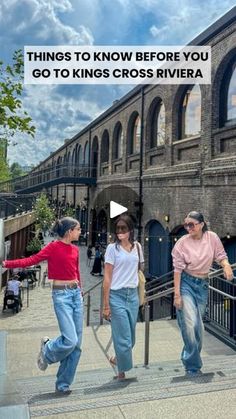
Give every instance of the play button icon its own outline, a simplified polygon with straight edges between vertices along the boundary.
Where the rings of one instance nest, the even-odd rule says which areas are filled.
[[[128,209],[125,207],[113,201],[110,201],[110,218],[113,218],[127,211]]]

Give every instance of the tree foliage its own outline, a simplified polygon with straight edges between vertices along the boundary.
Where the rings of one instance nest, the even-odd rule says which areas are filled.
[[[17,50],[13,55],[13,65],[6,65],[0,60],[0,142],[7,141],[8,145],[16,133],[25,133],[34,136],[35,128],[32,124],[32,120],[28,114],[23,108],[20,98],[23,92],[24,63],[23,58],[23,54],[21,50]]]
[[[38,237],[34,237],[28,244],[26,248],[27,251],[31,253],[36,253],[40,251],[42,247],[42,244],[39,238]]]
[[[0,142],[0,182],[3,182],[9,179],[11,175],[10,174],[9,166],[8,165],[5,154],[6,152],[5,145]]]
[[[25,175],[26,173],[23,169],[21,165],[18,163],[17,162],[13,163],[10,167],[10,171],[12,179],[20,177]]]
[[[46,195],[42,193],[37,199],[34,208],[35,213],[36,217],[36,229],[38,230],[45,231],[51,228],[52,223],[55,219],[55,215],[52,209],[50,208],[49,201]]]

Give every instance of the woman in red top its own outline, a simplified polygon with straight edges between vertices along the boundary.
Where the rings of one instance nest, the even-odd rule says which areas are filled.
[[[83,321],[83,304],[81,292],[81,287],[79,267],[79,248],[71,243],[78,240],[81,232],[79,221],[69,217],[65,217],[55,223],[53,231],[59,235],[57,240],[46,245],[38,254],[22,259],[4,261],[3,266],[7,268],[25,267],[37,264],[46,259],[48,263],[48,277],[52,281],[52,295],[54,307],[58,322],[61,335],[53,340],[46,337],[41,339],[40,351],[38,357],[38,367],[44,371],[50,363],[61,362],[57,374],[56,387],[56,391],[65,394],[71,393],[69,387],[73,380],[80,357],[81,353],[81,348]]]

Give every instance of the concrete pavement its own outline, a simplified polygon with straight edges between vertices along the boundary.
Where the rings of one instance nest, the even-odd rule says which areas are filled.
[[[45,288],[37,287],[30,291],[30,304],[29,308],[24,307],[20,313],[15,315],[5,313],[0,315],[0,329],[7,331],[7,367],[10,378],[14,380],[43,380],[47,379],[47,385],[52,393],[54,389],[54,379],[57,369],[57,365],[51,365],[44,373],[38,370],[36,363],[40,338],[45,335],[53,337],[59,333],[51,302],[50,288],[48,283]],[[129,401],[122,405],[122,398],[114,406],[108,406],[99,405],[76,412],[59,411],[51,416],[49,410],[45,418],[64,418],[68,419],[81,418],[173,418],[185,416],[185,418],[220,418],[224,415],[229,418],[235,418],[236,398],[236,389],[224,389],[220,391],[212,391],[205,394],[199,389],[199,394],[192,394],[163,398],[156,400],[134,402],[131,395]],[[88,374],[92,384],[97,380],[102,380],[101,371],[106,371],[106,379],[113,376],[114,372],[109,363],[107,357],[113,354],[111,341],[110,324],[100,327],[85,327],[83,340],[81,361],[78,369],[77,380],[89,371],[94,370],[94,375]],[[150,340],[150,363],[157,363],[162,368],[174,361],[182,374],[182,369],[179,359],[182,343],[176,322],[165,320],[151,323]],[[202,355],[207,362],[213,356],[222,360],[222,355],[229,358],[236,353],[206,332],[203,351]],[[134,362],[140,369],[143,363],[144,351],[144,324],[138,324],[137,331],[137,341],[134,350]],[[81,246],[81,270],[85,290],[101,280],[89,274],[90,268],[86,263],[86,249]],[[92,307],[92,321],[98,320],[98,313],[100,302],[100,290],[93,292],[91,297]],[[143,371],[134,369],[127,375],[132,378],[136,371]],[[69,397],[66,403],[70,403]],[[32,415],[38,415],[37,411]],[[41,265],[45,268],[45,264]]]

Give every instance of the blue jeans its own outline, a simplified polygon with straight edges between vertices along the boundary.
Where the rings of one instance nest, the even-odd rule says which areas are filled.
[[[55,313],[57,317],[58,323],[60,329],[61,335],[55,339],[50,339],[46,344],[44,353],[46,361],[50,364],[60,362],[60,365],[57,373],[56,388],[59,390],[67,389],[72,382],[74,378],[76,370],[81,354],[81,348],[83,324],[83,301],[80,288],[74,289],[67,288],[64,290],[53,290],[52,295]]]
[[[180,292],[182,299],[183,305],[181,310],[177,310],[177,318],[184,343],[184,345],[181,356],[181,359],[186,370],[192,372],[196,372],[201,369],[202,365],[200,354],[202,347],[202,340],[204,327],[202,319],[205,313],[208,296],[208,290],[209,284],[207,280],[194,277],[184,272],[183,272],[181,276]]]
[[[129,370],[133,367],[132,358],[132,349],[135,343],[135,329],[137,320],[139,305],[139,301],[137,288],[122,288],[118,290],[110,290],[110,298],[111,320],[112,336],[117,362],[118,372],[124,372]]]

